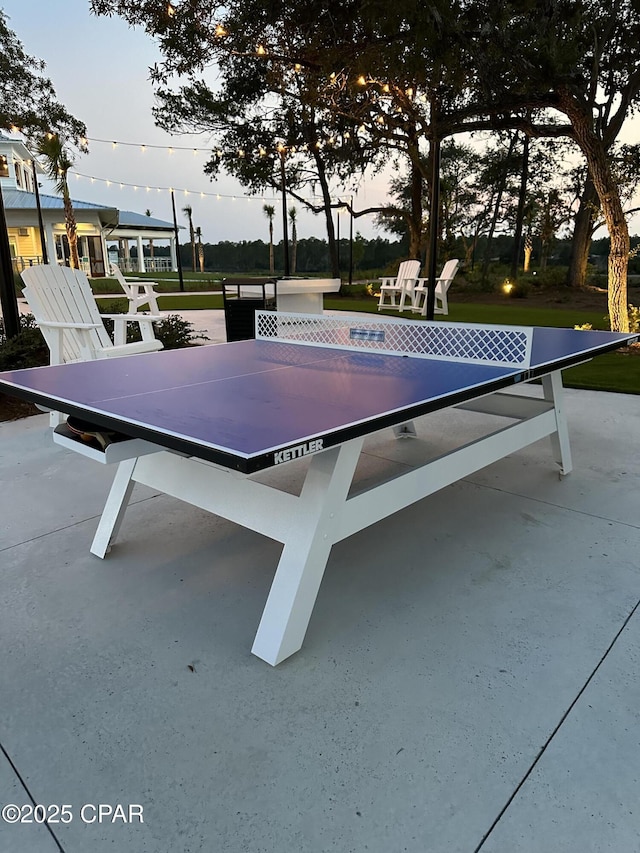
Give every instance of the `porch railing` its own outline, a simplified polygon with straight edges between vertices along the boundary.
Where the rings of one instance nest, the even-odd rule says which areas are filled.
[[[144,257],[145,272],[151,272],[172,271],[171,259],[166,257]],[[126,273],[135,273],[139,272],[137,259],[133,258],[119,258],[116,262],[122,271]]]
[[[42,256],[17,256],[12,259],[13,268],[15,273],[20,273],[25,269],[32,266],[42,264],[43,261]]]

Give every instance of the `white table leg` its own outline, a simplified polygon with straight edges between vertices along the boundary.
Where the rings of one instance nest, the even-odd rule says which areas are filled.
[[[301,648],[337,529],[337,518],[347,498],[363,442],[362,437],[316,455],[312,459],[299,500],[299,515],[295,529],[285,543],[252,649],[253,654],[275,666]]]
[[[111,544],[116,538],[126,510],[134,484],[132,477],[137,461],[137,457],[119,463],[96,533],[90,551],[102,559],[108,551]]]
[[[568,475],[572,469],[572,462],[569,436],[564,407],[564,392],[561,371],[556,371],[542,377],[542,382],[544,399],[554,404],[557,430],[550,437],[555,460],[559,466],[561,475]]]

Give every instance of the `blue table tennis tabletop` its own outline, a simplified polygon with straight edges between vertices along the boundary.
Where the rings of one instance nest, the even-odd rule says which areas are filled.
[[[622,346],[638,337],[626,334],[551,328],[534,328],[531,362],[525,367],[472,364],[266,340],[254,340],[0,373],[0,389],[105,427],[247,473],[259,470],[411,419],[574,364]]]

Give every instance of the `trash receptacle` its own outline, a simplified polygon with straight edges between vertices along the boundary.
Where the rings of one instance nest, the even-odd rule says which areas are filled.
[[[259,310],[276,310],[276,279],[272,278],[264,279],[249,278],[245,279],[236,279],[232,282],[222,281],[226,336],[228,342],[246,340],[255,338],[255,312]]]

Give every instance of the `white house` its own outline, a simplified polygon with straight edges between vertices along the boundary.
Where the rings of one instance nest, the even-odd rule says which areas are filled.
[[[127,271],[157,271],[163,269],[176,270],[177,262],[174,227],[172,223],[128,211],[121,211],[114,207],[73,200],[73,207],[77,224],[78,250],[82,266],[89,275],[97,277],[105,275],[105,258],[115,259]],[[35,192],[34,173],[42,175],[44,170],[22,142],[0,134],[0,188],[2,192],[11,251],[15,268],[18,272],[30,265],[42,263],[43,257],[37,198]],[[62,197],[40,193],[40,208],[48,262],[66,263],[69,256]],[[154,249],[159,243],[170,244],[170,257],[154,257]],[[136,246],[136,257],[132,257],[131,246]]]

